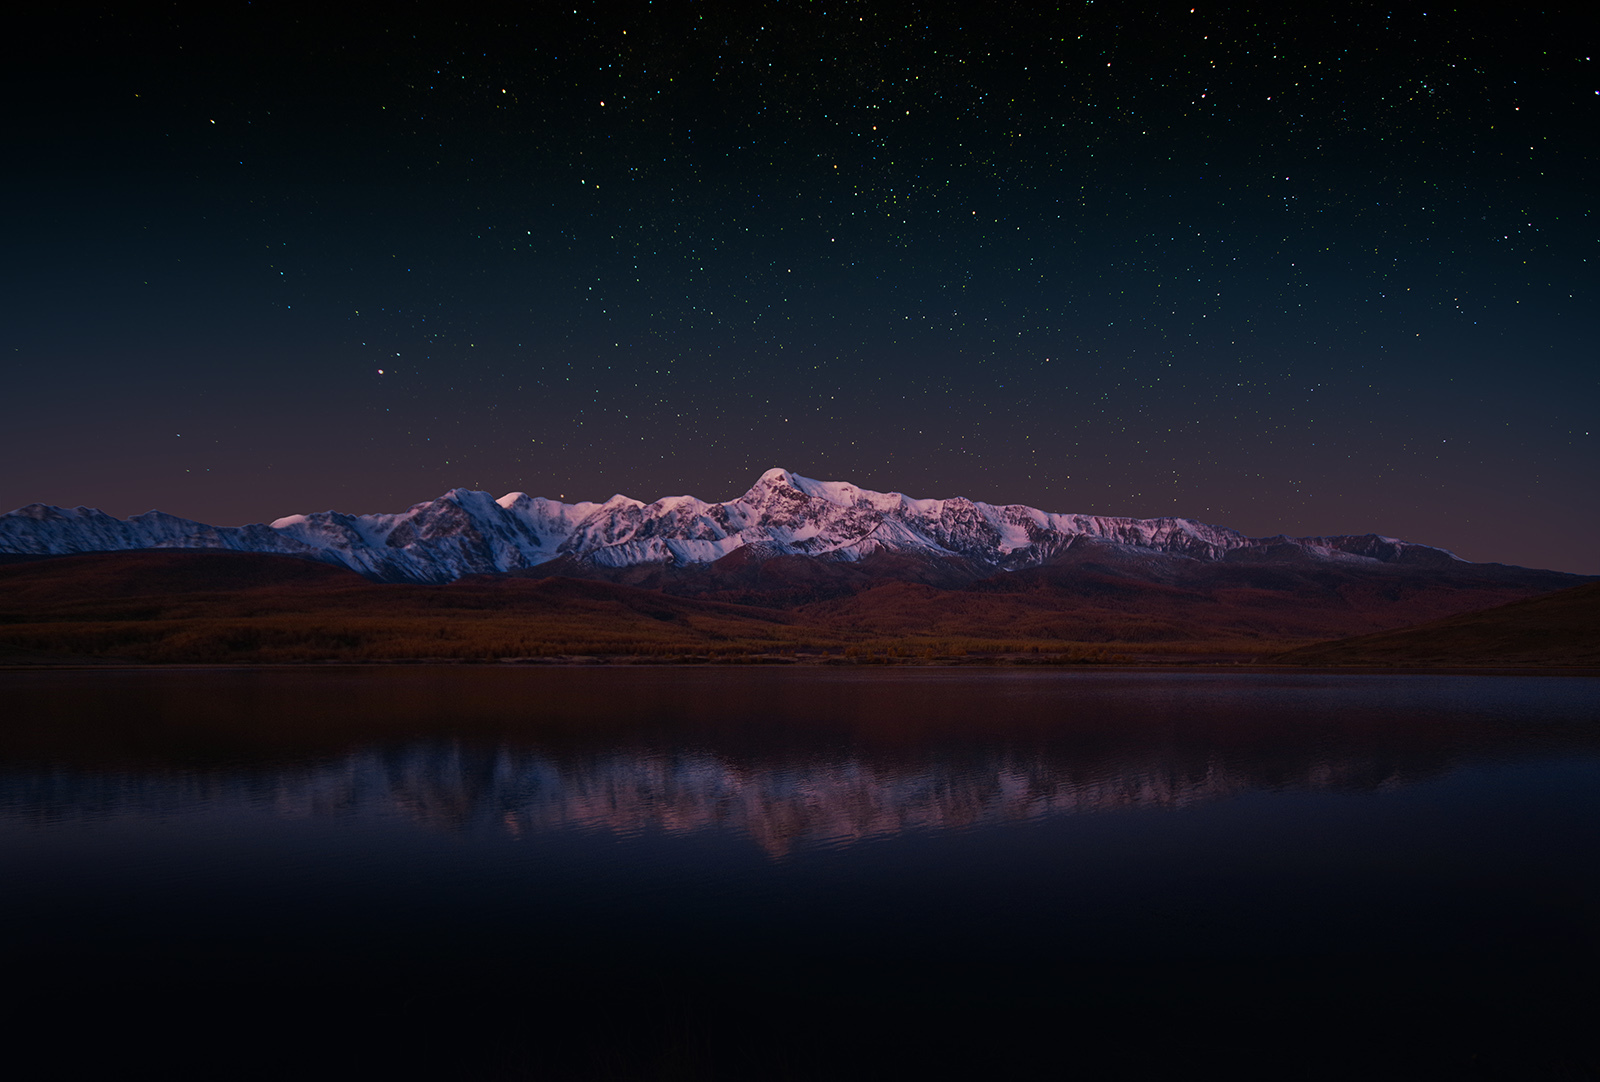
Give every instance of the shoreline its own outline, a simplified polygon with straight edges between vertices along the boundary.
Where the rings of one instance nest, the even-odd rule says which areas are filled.
[[[1107,673],[1154,673],[1199,672],[1236,675],[1429,675],[1452,676],[1556,676],[1600,679],[1600,667],[1542,665],[1324,665],[1192,659],[1161,661],[1142,659],[1117,662],[1036,661],[1000,658],[953,660],[900,659],[868,661],[840,658],[753,657],[748,659],[692,657],[660,658],[619,655],[570,655],[550,657],[483,659],[438,658],[285,662],[182,662],[160,663],[89,659],[60,661],[0,662],[0,674],[26,672],[147,671],[151,672],[293,670],[480,667],[501,669],[682,668],[766,668],[877,671],[1061,671]]]

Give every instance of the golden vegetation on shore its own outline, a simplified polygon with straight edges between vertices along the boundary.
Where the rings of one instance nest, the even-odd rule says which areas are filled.
[[[890,643],[842,643],[835,637],[808,636],[803,638],[730,636],[710,629],[676,638],[601,631],[577,621],[462,620],[447,612],[427,623],[404,619],[260,618],[244,623],[226,620],[151,620],[115,623],[28,624],[0,627],[0,661],[7,647],[14,652],[161,664],[443,661],[551,661],[603,657],[667,663],[701,661],[836,661],[859,664],[971,663],[988,660],[1057,664],[1113,663],[1132,659],[1103,645],[977,640],[915,639]]]

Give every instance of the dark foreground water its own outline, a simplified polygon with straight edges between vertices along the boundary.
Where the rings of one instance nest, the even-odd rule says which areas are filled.
[[[11,1042],[46,1050],[47,1078],[150,1071],[168,1077],[855,1078],[1600,1077],[1600,681],[1562,678],[732,669],[514,669],[484,668],[0,674],[0,948]]]

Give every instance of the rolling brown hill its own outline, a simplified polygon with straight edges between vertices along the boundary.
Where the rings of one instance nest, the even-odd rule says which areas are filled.
[[[1203,652],[1206,645],[1248,652],[1269,641],[1314,640],[1391,628],[1521,598],[1569,583],[1569,576],[1468,564],[1439,570],[1387,565],[1371,567],[1312,562],[1265,566],[1130,558],[1109,547],[1090,557],[999,575],[949,589],[908,582],[883,583],[844,597],[803,605],[795,610],[805,621],[876,635],[922,634],[1017,637],[1138,645],[1187,643]]]
[[[796,557],[731,563],[727,569],[654,570],[656,589],[590,578],[475,576],[440,585],[376,583],[336,566],[276,555],[196,550],[146,550],[59,557],[0,565],[0,663],[254,663],[258,662],[537,659],[579,655],[668,659],[846,655],[863,660],[930,660],[1008,656],[1021,660],[1250,659],[1341,636],[1393,629],[1543,592],[1571,582],[1574,576],[1493,565],[1457,564],[1440,568],[1290,561],[1265,565],[1148,558],[1115,546],[1083,546],[1056,564],[976,580],[952,564],[867,561],[842,566]]]
[[[1319,666],[1535,666],[1600,668],[1600,583],[1589,583],[1557,592],[1438,620],[1423,625],[1296,648],[1270,659],[1280,663]]]
[[[1050,564],[1007,573],[976,574],[959,560],[920,560],[900,555],[877,555],[855,562],[831,562],[788,556],[762,561],[746,559],[743,550],[704,568],[634,567],[615,573],[627,581],[675,594],[787,610],[802,624],[871,639],[930,637],[1105,644],[1138,654],[1260,654],[1276,642],[1307,642],[1395,628],[1560,589],[1582,579],[1560,573],[1439,558],[1386,563],[1313,559],[1296,547],[1220,561],[1178,559],[1125,546],[1087,542],[1074,545]]]
[[[0,662],[35,664],[53,655],[72,660],[100,657],[139,662],[266,662],[324,660],[479,659],[577,653],[704,652],[733,641],[768,647],[786,634],[783,614],[670,596],[607,583],[566,579],[467,578],[442,586],[373,583],[345,569],[277,555],[175,550],[147,550],[80,555],[0,566]]]

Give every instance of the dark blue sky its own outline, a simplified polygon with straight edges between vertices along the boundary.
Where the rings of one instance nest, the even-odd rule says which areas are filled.
[[[1600,81],[1583,23],[1525,6],[1421,12],[1414,6],[968,5],[625,3],[463,10],[397,4],[381,15],[237,3],[55,7],[14,35],[7,64],[6,423],[0,430],[0,505],[87,503],[123,515],[152,507],[224,524],[321,509],[393,511],[457,485],[577,498],[738,495],[769,465],[876,488],[1106,514],[1191,516],[1260,534],[1381,532],[1454,549],[1465,557],[1600,573],[1596,264]]]

